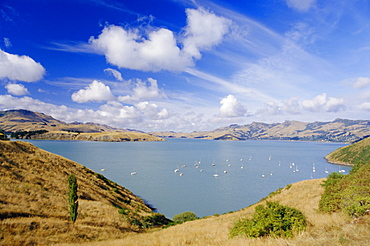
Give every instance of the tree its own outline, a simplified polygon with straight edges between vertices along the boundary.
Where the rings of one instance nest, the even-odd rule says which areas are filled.
[[[78,209],[78,201],[77,190],[78,186],[77,184],[77,180],[74,174],[70,174],[68,177],[68,202],[70,210],[70,219],[73,223],[76,221],[78,213],[77,211]]]

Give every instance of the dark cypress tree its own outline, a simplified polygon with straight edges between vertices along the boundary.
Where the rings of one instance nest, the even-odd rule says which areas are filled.
[[[74,174],[70,174],[68,177],[68,201],[70,209],[70,218],[73,223],[76,221],[78,213],[77,211],[78,209],[78,201],[77,190],[78,186],[77,184],[77,180]]]

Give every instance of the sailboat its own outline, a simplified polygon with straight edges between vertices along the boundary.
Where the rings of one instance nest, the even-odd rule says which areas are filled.
[[[315,164],[313,162],[313,172],[317,171],[315,169]]]
[[[329,173],[329,172],[326,167],[325,173]]]
[[[217,174],[217,169],[216,172],[213,176],[215,177],[219,177],[218,172]]]

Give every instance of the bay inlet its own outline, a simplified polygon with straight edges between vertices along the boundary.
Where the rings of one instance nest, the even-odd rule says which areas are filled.
[[[333,172],[339,172],[348,173],[352,167],[335,165],[327,163],[324,157],[336,149],[346,145],[342,143],[252,140],[248,141],[223,141],[192,139],[168,139],[162,142],[112,142],[68,141],[27,140],[36,146],[79,163],[123,186],[142,198],[159,212],[170,218],[177,214],[187,211],[192,211],[199,217],[225,213],[238,210],[255,203],[272,192],[289,184],[303,180],[314,178],[323,178]]]

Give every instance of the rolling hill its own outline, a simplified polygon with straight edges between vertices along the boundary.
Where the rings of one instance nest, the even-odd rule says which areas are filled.
[[[5,133],[12,134],[14,138],[39,139],[64,140],[76,140],[99,141],[108,141],[112,142],[123,141],[163,141],[163,139],[152,135],[137,131],[122,129],[94,123],[81,123],[77,122],[71,123],[67,123],[53,118],[53,117],[40,113],[27,110],[8,110],[6,111],[0,111],[0,127]]]
[[[357,120],[337,119],[331,122],[316,122],[310,123],[295,121],[286,121],[282,123],[275,123],[271,124],[255,122],[247,125],[240,125],[234,124],[226,127],[222,127],[211,131],[203,131],[187,133],[165,132],[152,132],[151,134],[161,137],[168,138],[195,138],[221,140],[292,140],[315,141],[349,142],[355,141],[370,135],[370,121],[366,120]]]
[[[141,232],[144,227],[150,227],[169,222],[164,216],[153,212],[151,208],[146,205],[144,201],[125,188],[107,179],[102,175],[91,170],[79,164],[59,156],[40,149],[27,142],[15,141],[0,141],[0,245],[48,245],[56,243],[77,243],[95,240],[104,240],[123,237],[127,234]],[[77,178],[79,202],[77,221],[73,224],[69,220],[69,209],[67,199],[68,183],[67,178],[69,174],[74,174]]]

